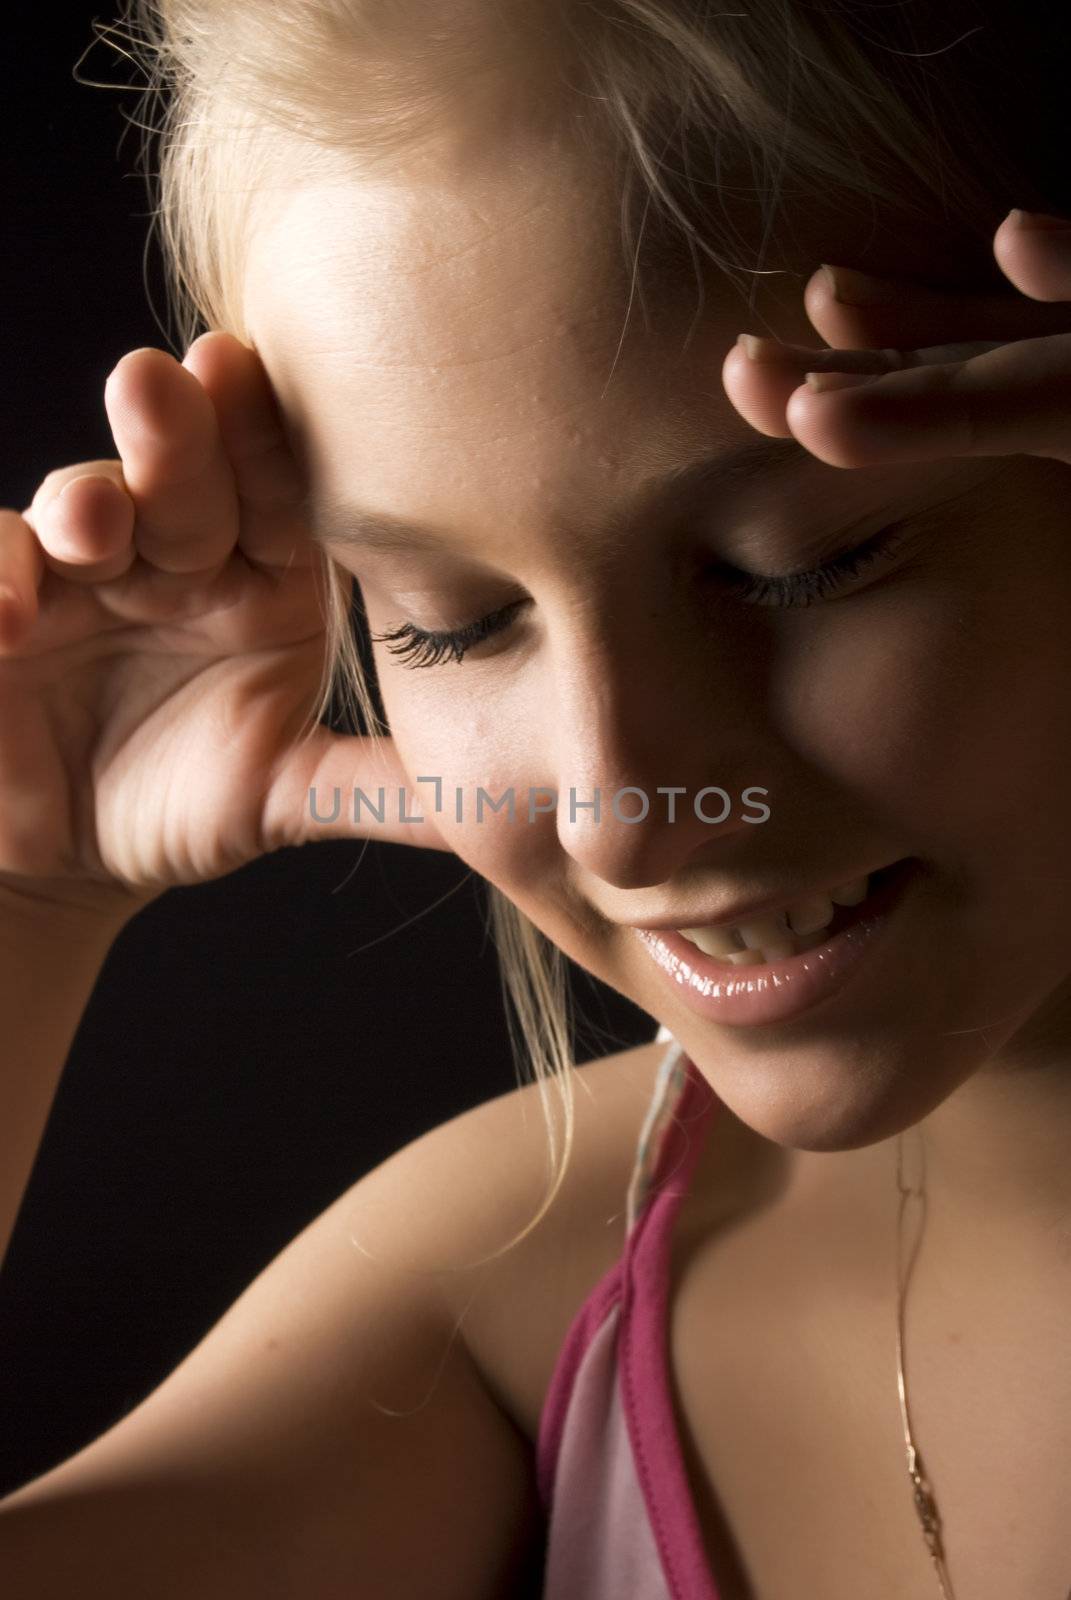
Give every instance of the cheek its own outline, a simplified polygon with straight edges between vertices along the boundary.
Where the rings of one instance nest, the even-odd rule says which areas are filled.
[[[837,791],[851,793],[857,813],[871,816],[907,849],[960,869],[978,885],[990,913],[1015,915],[1024,887],[1071,874],[1071,725],[1071,562],[1055,548],[1050,562],[1035,547],[1029,560],[1009,561],[1007,550],[996,545],[958,563],[950,549],[948,563],[861,597],[837,615],[834,606],[809,638],[804,632],[781,680],[773,713],[779,736]]]
[[[542,768],[538,753],[539,730],[532,709],[519,694],[495,688],[488,678],[481,684],[473,673],[463,682],[464,666],[446,662],[438,667],[411,671],[415,684],[390,669],[380,675],[381,693],[392,736],[423,816],[431,816],[453,850],[480,875],[509,888],[546,870],[546,856],[557,838],[552,819],[536,810],[533,823],[528,821],[530,797],[538,807],[540,785],[553,781]],[[512,820],[507,796],[513,796]]]
[[[910,595],[901,587],[873,588],[841,606],[833,604],[810,616],[803,612],[785,626],[777,669],[771,681],[767,710],[771,738],[791,750],[822,789],[852,800],[855,813],[887,819],[894,835],[911,837],[956,820],[955,791],[947,782],[953,751],[974,762],[978,723],[968,700],[983,687],[974,669],[984,652],[962,627],[963,597],[930,584]]]

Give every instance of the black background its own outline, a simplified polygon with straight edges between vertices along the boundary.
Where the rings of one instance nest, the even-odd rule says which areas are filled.
[[[214,884],[171,891],[132,922],[114,946],[75,1040],[0,1280],[0,1496],[12,1491],[85,1446],[142,1400],[202,1338],[254,1276],[334,1198],[399,1147],[457,1113],[515,1085],[494,948],[486,931],[486,887],[454,856],[396,845],[330,841],[280,852]],[[78,5],[27,8],[4,16],[9,68],[3,106],[0,360],[4,429],[0,503],[22,510],[51,468],[116,455],[102,400],[104,379],[125,351],[145,345],[169,349],[162,279],[149,231],[149,198],[136,164],[140,135],[123,121],[137,109],[136,93],[75,81],[130,83],[129,69],[103,44],[92,45],[92,20],[111,21],[111,12]],[[622,998],[572,968],[580,1060],[651,1039],[654,1022]],[[0,1023],[0,1060],[19,1049]]]

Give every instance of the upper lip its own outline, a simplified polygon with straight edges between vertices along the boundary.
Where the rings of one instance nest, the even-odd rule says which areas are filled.
[[[759,900],[741,901],[712,911],[708,908],[696,908],[655,916],[633,919],[620,919],[619,925],[640,929],[663,930],[678,930],[689,927],[706,927],[733,926],[768,913],[777,912],[808,898],[823,894],[864,877],[870,877],[883,868],[861,869],[828,881],[822,888],[811,885],[792,890],[780,890]]]

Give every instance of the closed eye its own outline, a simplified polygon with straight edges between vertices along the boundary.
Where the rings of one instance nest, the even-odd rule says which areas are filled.
[[[892,559],[913,531],[908,521],[886,526],[864,543],[813,569],[781,575],[770,575],[747,572],[724,563],[716,563],[706,569],[736,597],[748,604],[784,608],[808,606],[824,599],[830,599],[849,586],[851,580]]]
[[[384,634],[370,635],[374,642],[387,642],[388,651],[402,658],[407,667],[424,667],[436,665],[451,654],[459,664],[469,648],[506,629],[516,610],[530,602],[525,599],[512,602],[473,622],[455,630],[424,630],[409,621]]]
[[[890,560],[912,532],[910,523],[902,522],[886,526],[866,542],[813,569],[795,573],[775,575],[747,572],[725,563],[715,563],[705,568],[718,584],[746,604],[780,608],[803,607],[831,598],[850,585],[851,580]],[[426,630],[408,621],[385,633],[370,635],[374,642],[381,642],[409,668],[434,666],[451,656],[459,665],[470,648],[507,629],[518,610],[532,601],[527,598],[512,602],[456,630]]]

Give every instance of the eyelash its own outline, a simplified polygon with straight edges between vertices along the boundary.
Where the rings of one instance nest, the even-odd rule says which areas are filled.
[[[810,571],[785,575],[767,576],[748,573],[720,563],[709,569],[743,603],[784,608],[808,606],[840,590],[851,578],[894,555],[908,533],[904,523],[889,525],[863,544]],[[456,630],[428,631],[408,622],[387,633],[370,635],[374,642],[386,642],[388,650],[411,668],[433,666],[452,655],[460,665],[468,649],[505,629],[512,614],[529,602],[519,599]]]
[[[370,635],[374,642],[400,641],[387,644],[389,652],[400,657],[412,656],[404,664],[409,667],[435,666],[450,654],[460,663],[468,649],[503,629],[509,616],[527,602],[519,599],[459,629],[433,632],[421,629],[407,622],[388,633]]]
[[[725,580],[736,597],[746,603],[784,608],[808,606],[842,589],[848,581],[878,563],[891,560],[912,530],[904,522],[887,525],[862,544],[812,570],[788,575],[765,576],[745,573],[726,565],[716,565],[713,571]]]

